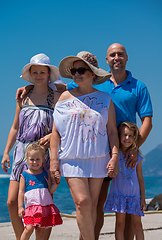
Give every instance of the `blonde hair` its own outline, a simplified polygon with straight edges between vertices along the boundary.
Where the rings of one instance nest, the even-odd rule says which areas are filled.
[[[139,152],[138,146],[137,143],[139,134],[139,130],[137,126],[137,125],[132,122],[124,121],[126,122],[121,122],[119,126],[118,127],[119,143],[119,149],[121,145],[120,139],[120,135],[123,128],[126,127],[130,130],[132,130],[134,133],[134,141],[130,147],[128,147],[134,149],[135,147],[138,151]]]
[[[45,159],[46,153],[46,152],[45,148],[37,143],[30,143],[26,149],[25,158],[28,159],[28,156],[29,152],[33,151],[31,150],[39,151],[42,155],[43,159]]]

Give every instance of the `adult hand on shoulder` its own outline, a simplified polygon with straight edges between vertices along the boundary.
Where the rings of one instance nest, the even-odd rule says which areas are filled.
[[[128,149],[126,152],[124,160],[127,160],[125,166],[128,167],[129,170],[131,166],[133,170],[134,169],[136,165],[138,157],[138,154],[137,149]]]
[[[17,89],[16,96],[16,101],[19,101],[26,97],[30,90],[34,88],[32,87],[35,85],[27,85],[29,86],[22,87]]]
[[[10,159],[9,155],[4,153],[1,163],[3,171],[6,173],[8,172],[8,168],[10,168]],[[6,165],[7,163],[7,167]]]
[[[50,142],[51,134],[49,134],[39,140],[38,143],[39,144],[44,146],[44,148],[48,149],[50,146]]]

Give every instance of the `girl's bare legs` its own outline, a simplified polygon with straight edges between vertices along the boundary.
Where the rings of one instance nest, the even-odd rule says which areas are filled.
[[[142,224],[141,220],[141,216],[137,215],[135,215],[131,214],[132,223],[135,235],[136,236],[136,240],[144,240],[144,236]]]
[[[24,229],[24,230],[21,236],[20,240],[29,240],[31,235],[32,235],[32,234],[34,230],[34,226],[30,225],[27,225]]]
[[[126,212],[125,224],[124,233],[124,240],[133,240],[134,238],[134,230],[132,224],[131,214],[127,214]]]
[[[43,240],[48,240],[50,236],[52,228],[48,228],[44,230],[44,235]]]
[[[116,213],[116,218],[115,233],[115,239],[118,240],[124,240],[124,235],[125,219],[125,215],[127,214],[123,213]]]
[[[44,240],[44,233],[45,229],[44,228],[40,228],[38,226],[35,230],[36,236],[36,240]]]
[[[17,240],[20,240],[21,234],[23,233],[24,227],[22,220],[18,215],[18,196],[19,186],[19,182],[15,181],[10,181],[8,195],[7,205],[9,210],[10,218],[12,224],[16,237]]]
[[[99,179],[93,178],[66,178],[66,180],[69,186],[70,191],[74,201],[76,209],[77,221],[79,229],[81,234],[80,239],[89,240],[93,240],[95,239],[94,232],[94,228],[96,220],[96,208],[99,194],[103,180],[104,179],[98,178]]]

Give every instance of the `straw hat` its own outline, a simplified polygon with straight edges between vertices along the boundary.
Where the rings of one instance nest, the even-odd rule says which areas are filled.
[[[46,55],[42,53],[40,54],[38,54],[34,56],[30,59],[30,63],[24,66],[22,70],[22,75],[19,77],[27,81],[32,83],[33,82],[30,74],[29,70],[32,65],[36,65],[47,66],[50,68],[50,73],[49,82],[53,82],[57,80],[60,77],[59,70],[56,66],[50,65],[50,58]]]
[[[82,51],[78,53],[77,56],[69,56],[62,59],[59,65],[59,67],[60,75],[64,78],[73,78],[70,70],[72,67],[73,69],[73,65],[75,61],[81,60],[86,63],[89,67],[95,74],[96,75],[93,81],[93,83],[94,85],[103,83],[111,77],[111,74],[108,72],[98,67],[98,62],[95,56],[92,54],[86,51]]]

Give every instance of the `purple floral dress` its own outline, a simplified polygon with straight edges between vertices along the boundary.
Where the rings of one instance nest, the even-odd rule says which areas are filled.
[[[25,158],[24,157],[26,149],[27,146],[32,142],[36,142],[41,138],[52,132],[53,120],[53,110],[52,106],[54,101],[54,93],[52,89],[48,87],[48,94],[46,102],[47,105],[29,105],[28,102],[28,96],[27,98],[24,105],[21,110],[19,116],[19,128],[16,141],[14,150],[13,163],[12,171],[10,180],[20,181],[20,174],[24,171],[28,169],[28,166]],[[46,156],[44,163],[44,166],[43,166],[46,171],[47,169],[48,171],[50,162],[49,152],[47,149]]]

